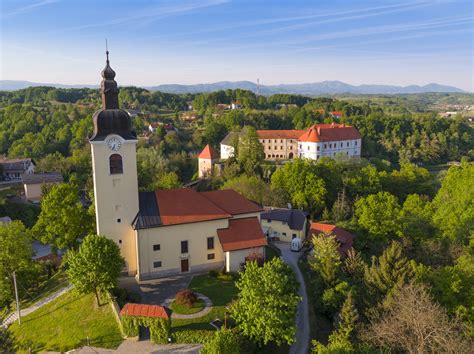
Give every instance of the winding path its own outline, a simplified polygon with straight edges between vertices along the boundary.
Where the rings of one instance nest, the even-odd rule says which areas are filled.
[[[307,296],[304,278],[298,266],[298,263],[301,253],[297,252],[292,252],[290,249],[290,245],[282,242],[273,243],[281,250],[283,260],[292,267],[300,284],[299,295],[303,298],[298,305],[296,323],[296,341],[290,348],[289,354],[304,354],[308,352],[310,338],[309,315],[308,299]]]

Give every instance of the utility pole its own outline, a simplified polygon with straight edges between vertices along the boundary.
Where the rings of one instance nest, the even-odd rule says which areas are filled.
[[[21,317],[19,299],[17,285],[16,277],[16,273],[17,272],[13,271],[14,291],[15,290],[16,303],[18,319],[18,324],[21,324]]]

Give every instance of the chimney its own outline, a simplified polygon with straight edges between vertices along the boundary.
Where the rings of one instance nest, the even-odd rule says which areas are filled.
[[[317,130],[318,135],[320,135],[320,128],[318,125]]]

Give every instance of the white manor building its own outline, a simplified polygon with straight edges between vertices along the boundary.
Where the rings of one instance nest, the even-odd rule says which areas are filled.
[[[257,130],[259,141],[263,146],[266,160],[288,160],[296,158],[305,158],[315,160],[324,157],[348,159],[359,159],[361,155],[361,135],[354,127],[343,124],[330,123],[332,124],[317,124],[306,130]],[[221,142],[220,147],[220,158],[225,160],[232,156],[235,150],[234,147],[238,138],[238,133],[232,132],[227,135]]]

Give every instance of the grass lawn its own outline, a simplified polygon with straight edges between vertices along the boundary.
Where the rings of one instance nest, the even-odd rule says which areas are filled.
[[[21,325],[13,324],[10,329],[19,345],[19,349],[26,351],[30,347],[33,352],[50,351],[66,351],[86,344],[89,336],[91,346],[106,348],[116,348],[122,341],[120,331],[109,304],[97,307],[94,295],[78,295],[71,291],[27,316],[23,317]]]
[[[20,304],[21,308],[25,308],[30,306],[36,302],[54,293],[67,286],[69,282],[65,271],[60,269],[51,278],[47,279],[45,274],[40,276],[44,278],[44,279],[35,290],[30,292],[29,296],[22,299]]]
[[[224,320],[225,314],[225,308],[233,299],[237,297],[237,291],[233,280],[227,281],[221,280],[206,274],[194,276],[190,284],[189,288],[195,292],[201,293],[210,298],[213,304],[213,309],[207,315],[194,319],[172,319],[172,328],[177,342],[198,343],[203,339],[208,338],[212,335],[215,330],[209,323],[217,318]]]
[[[170,307],[175,313],[187,315],[196,313],[204,309],[205,305],[204,301],[201,299],[197,299],[194,304],[190,307],[176,303],[176,301],[173,301],[170,306]]]

